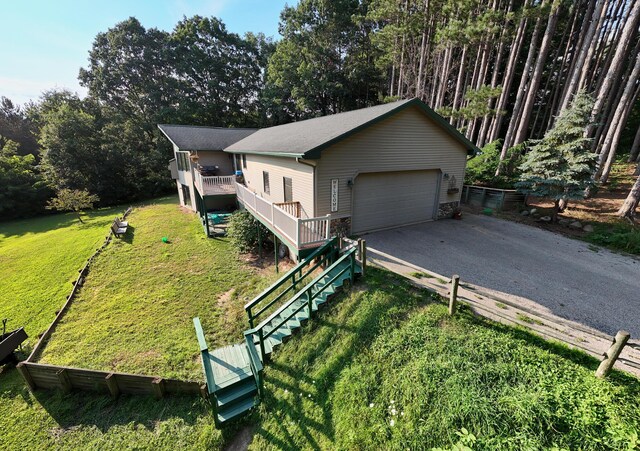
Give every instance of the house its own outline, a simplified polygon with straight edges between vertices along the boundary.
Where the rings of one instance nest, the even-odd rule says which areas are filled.
[[[234,155],[222,152],[224,148],[254,133],[258,129],[250,129],[192,126],[159,124],[158,127],[172,144],[175,158],[170,161],[169,168],[173,178],[176,182],[181,205],[198,212],[208,233],[208,217],[205,212],[215,210],[225,210],[231,208],[236,209],[236,184]]]
[[[220,154],[230,156],[235,169],[242,172],[243,182],[234,184],[238,203],[267,226],[290,250],[294,257],[303,256],[334,234],[358,234],[433,220],[451,215],[459,203],[467,158],[480,150],[419,99],[410,99],[338,114],[321,117],[253,131],[225,146]],[[182,169],[178,165],[178,173],[191,171],[198,177],[197,171]],[[193,162],[193,152],[184,159]]]

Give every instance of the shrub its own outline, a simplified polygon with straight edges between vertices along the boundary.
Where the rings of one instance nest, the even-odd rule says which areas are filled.
[[[234,246],[240,253],[246,253],[254,251],[258,248],[259,242],[258,238],[260,234],[264,245],[265,239],[270,236],[269,230],[248,212],[244,210],[239,211],[232,215],[229,221],[229,226],[227,230],[227,235]]]
[[[623,222],[618,222],[613,224],[598,224],[594,226],[594,231],[588,234],[585,238],[589,242],[625,252],[640,255],[640,227]]]
[[[488,186],[496,188],[512,188],[514,183],[518,180],[520,174],[518,168],[522,158],[522,154],[524,149],[523,145],[514,146],[508,150],[500,176],[496,177],[495,174],[499,163],[502,146],[501,140],[497,140],[488,144],[482,148],[482,153],[469,161],[467,165],[465,176],[465,184]]]

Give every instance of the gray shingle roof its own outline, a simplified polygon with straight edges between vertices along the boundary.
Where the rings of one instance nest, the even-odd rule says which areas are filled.
[[[258,130],[257,132],[225,148],[225,151],[233,153],[251,153],[277,155],[293,157],[318,158],[321,150],[376,122],[412,105],[417,106],[455,138],[468,148],[469,153],[477,153],[479,149],[439,115],[418,99],[413,98],[347,112],[290,123]]]
[[[210,150],[221,150],[250,135],[259,129],[231,128],[197,126],[158,124],[158,128],[162,131],[167,138],[181,150],[203,151]]]

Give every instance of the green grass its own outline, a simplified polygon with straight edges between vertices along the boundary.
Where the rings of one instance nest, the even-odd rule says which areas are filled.
[[[640,428],[640,381],[616,372],[606,381],[593,376],[598,362],[584,354],[540,339],[524,331],[500,325],[475,317],[467,310],[451,318],[443,304],[434,300],[428,292],[417,289],[387,272],[370,269],[366,284],[330,306],[313,324],[283,346],[265,370],[267,398],[255,416],[258,426],[251,449],[426,449],[451,446],[459,442],[463,427],[476,438],[474,449],[546,449],[554,446],[570,449],[633,449],[639,445],[637,432]]]
[[[171,450],[182,449],[197,450],[220,449],[226,438],[234,434],[235,428],[222,432],[215,429],[212,415],[207,403],[199,397],[169,397],[159,401],[150,397],[122,396],[115,402],[106,396],[87,393],[74,393],[67,395],[54,391],[37,391],[35,395],[30,393],[15,369],[0,373],[0,450],[30,450],[59,449],[63,450],[94,449],[115,450],[126,449]]]
[[[182,210],[174,204],[157,204],[134,209],[129,217],[130,229],[124,239],[114,241],[96,260],[82,289],[47,344],[40,360],[44,363],[112,371],[137,373],[196,380],[202,379],[202,372],[192,319],[197,316],[201,319],[211,348],[242,341],[242,331],[249,327],[243,305],[277,278],[273,267],[262,270],[242,264],[227,239],[207,239],[195,215]],[[169,244],[162,243],[162,237],[169,237]]]
[[[588,242],[606,247],[615,250],[626,252],[632,254],[640,255],[640,226],[635,226],[622,221],[611,223],[604,223],[594,224],[594,231],[583,237]]]
[[[93,210],[82,216],[85,224],[80,224],[75,214],[59,214],[24,220],[0,223],[0,268],[2,268],[2,282],[0,286],[0,319],[9,318],[8,328],[24,326],[30,337],[26,348],[32,347],[37,340],[37,336],[45,331],[65,301],[78,275],[78,270],[83,267],[87,259],[103,241],[115,216],[122,213],[123,208]]]
[[[28,392],[15,369],[0,372],[0,449],[222,449],[242,426],[256,427],[251,449],[428,449],[463,442],[477,449],[544,449],[556,446],[569,449],[634,449],[638,447],[640,381],[616,372],[603,381],[593,376],[598,362],[582,353],[542,340],[524,331],[477,318],[466,308],[451,318],[440,299],[393,274],[370,267],[366,280],[332,301],[309,326],[305,327],[277,351],[265,371],[267,396],[254,414],[222,431],[215,429],[209,405],[197,397],[171,397],[158,401],[147,397],[123,396],[114,402],[106,396],[83,393],[62,394],[54,391]],[[81,295],[44,354],[54,358],[64,357],[89,367],[58,343],[72,345],[74,334],[93,343],[76,347],[86,362],[114,364],[111,356],[117,355],[119,367],[146,370],[166,375],[199,375],[190,315],[201,315],[211,344],[233,342],[244,325],[241,309],[244,298],[273,280],[274,272],[248,268],[233,255],[226,240],[205,240],[196,217],[181,212],[173,205],[160,204],[135,210],[131,218],[134,233],[99,256]],[[220,296],[233,288],[238,291],[219,302]],[[169,236],[171,244],[161,244],[161,236]]]

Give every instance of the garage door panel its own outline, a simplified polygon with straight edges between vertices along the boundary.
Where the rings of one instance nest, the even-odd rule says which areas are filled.
[[[373,230],[398,226],[433,219],[436,201],[439,171],[429,171],[410,171],[360,174],[356,179],[354,186],[354,198],[352,224],[352,229],[355,234]]]

